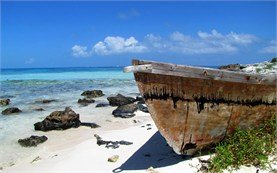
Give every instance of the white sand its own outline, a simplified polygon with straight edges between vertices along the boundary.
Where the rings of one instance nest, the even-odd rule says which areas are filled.
[[[128,119],[115,119],[114,122],[109,122],[111,127],[107,130],[103,129],[103,127],[95,129],[90,129],[85,127],[81,127],[77,129],[71,129],[64,131],[59,131],[47,132],[48,136],[59,135],[67,136],[67,138],[59,142],[57,137],[50,137],[49,140],[41,145],[45,145],[38,155],[29,157],[13,166],[4,168],[1,172],[39,173],[48,172],[95,172],[100,173],[105,172],[151,172],[170,173],[187,172],[185,173],[196,172],[201,166],[197,157],[191,159],[187,158],[184,158],[174,153],[170,147],[166,143],[164,139],[159,133],[150,116],[147,114],[138,111],[135,117]],[[120,147],[116,149],[107,148],[103,145],[98,147],[94,134],[98,134],[104,140],[110,140],[115,141],[124,140],[132,142],[134,143],[131,145],[120,145]],[[238,172],[256,172],[256,168],[252,167],[242,167]],[[108,158],[114,155],[119,155],[118,161],[114,163],[108,162]],[[210,156],[201,156],[201,158],[207,160]],[[125,126],[120,127],[121,122],[125,124]],[[134,124],[133,120],[140,121]],[[118,130],[109,130],[113,127]],[[36,157],[38,161],[33,161]],[[124,128],[128,125],[128,128]]]

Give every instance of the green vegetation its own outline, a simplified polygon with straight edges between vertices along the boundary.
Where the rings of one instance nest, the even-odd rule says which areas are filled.
[[[272,70],[273,66],[277,65],[276,64],[276,62],[274,62],[267,64],[265,67],[265,69]]]
[[[273,58],[272,57],[271,63],[275,63],[274,62],[276,63],[277,61],[277,57]]]
[[[276,143],[276,120],[275,116],[268,121],[263,123],[263,125],[257,128],[253,128],[246,130],[241,130],[237,129],[235,133],[231,135],[226,137],[226,139],[217,145],[215,149],[215,156],[213,156],[209,165],[208,172],[221,172],[225,169],[232,167],[233,168],[237,168],[242,165],[250,165],[259,166],[265,168],[268,161],[268,155],[272,153],[276,148],[275,141]]]
[[[258,73],[261,72],[262,69],[260,68],[256,68],[256,72]]]

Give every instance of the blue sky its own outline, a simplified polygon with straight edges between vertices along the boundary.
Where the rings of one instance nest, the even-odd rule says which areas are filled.
[[[222,2],[218,1],[204,2],[97,2],[90,1],[74,2],[1,2],[1,68],[38,67],[69,67],[130,65],[131,59],[135,57],[142,59],[193,65],[219,65],[233,63],[251,63],[268,60],[277,55],[276,44],[276,1],[256,2]]]

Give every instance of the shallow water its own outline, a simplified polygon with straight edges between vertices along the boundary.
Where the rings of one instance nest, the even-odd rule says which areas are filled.
[[[95,108],[95,105],[100,102],[107,102],[107,96],[118,93],[134,96],[138,93],[138,90],[132,74],[130,73],[127,74],[122,72],[122,68],[114,67],[110,67],[106,68],[56,68],[34,69],[2,69],[0,79],[1,84],[0,97],[3,98],[10,98],[12,103],[8,106],[4,106],[0,107],[0,111],[4,110],[5,108],[14,106],[20,108],[23,112],[19,114],[5,116],[0,114],[0,142],[0,166],[6,166],[30,155],[30,153],[34,153],[39,150],[43,149],[43,145],[39,145],[38,147],[26,148],[21,147],[17,142],[18,139],[28,137],[34,134],[41,135],[46,133],[34,131],[33,124],[42,120],[54,110],[64,110],[65,106],[69,106],[78,113],[80,113],[80,118],[86,120],[91,118],[91,115],[97,114],[98,116],[93,116],[94,122],[104,122],[106,117],[112,116],[104,109],[99,109]],[[91,90],[94,89],[101,89],[106,96],[96,99],[96,103],[91,104],[87,107],[83,107],[77,104],[77,99],[82,98],[81,93],[85,90]],[[35,102],[43,99],[54,99],[58,101],[47,104],[43,104]],[[46,111],[39,112],[32,110],[35,108],[42,108]],[[98,115],[103,113],[103,117]]]

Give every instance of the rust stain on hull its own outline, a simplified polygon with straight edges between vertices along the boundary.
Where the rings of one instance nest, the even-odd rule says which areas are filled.
[[[257,125],[262,121],[276,114],[276,86],[261,85],[255,84],[246,84],[203,79],[189,78],[156,74],[138,72],[134,74],[140,92],[145,99],[150,113],[156,125],[163,136],[176,153],[181,154],[192,154],[196,151],[212,143],[220,142],[226,134],[231,133],[237,128],[243,129]]]

